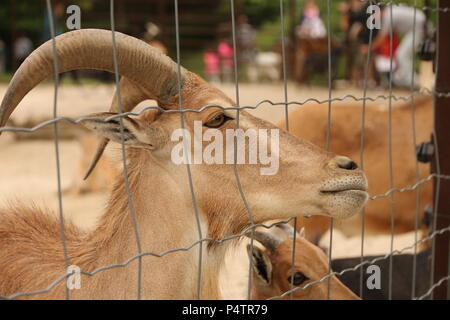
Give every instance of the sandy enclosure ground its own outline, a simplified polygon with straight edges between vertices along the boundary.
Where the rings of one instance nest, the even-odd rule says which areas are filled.
[[[55,146],[52,140],[14,140],[11,133],[6,132],[0,138],[1,155],[0,160],[0,205],[4,206],[7,202],[17,199],[34,202],[58,212],[57,183],[55,152]],[[58,115],[76,118],[86,114],[108,110],[114,91],[114,85],[72,86],[64,85],[59,88]],[[246,297],[248,262],[245,249],[246,242],[244,239],[236,249],[229,252],[221,277],[224,298],[242,299]],[[50,84],[41,84],[26,96],[12,117],[15,126],[23,126],[27,123],[45,120],[52,118],[54,86]],[[92,228],[101,213],[107,198],[107,194],[97,193],[80,196],[64,195],[63,200],[64,215],[81,227]],[[284,102],[284,91],[282,83],[253,85],[241,84],[239,88],[239,98],[241,106],[255,105],[264,100],[268,99],[274,102]],[[59,143],[61,167],[61,180],[63,189],[70,187],[81,153],[77,140],[63,140]],[[324,100],[328,98],[328,88],[300,87],[293,84],[288,84],[288,101],[303,101],[309,98]],[[349,256],[359,256],[361,239],[347,239],[336,234],[333,246],[333,257]],[[284,118],[284,106],[273,106],[264,102],[255,110],[248,110],[253,114],[274,123]],[[389,249],[390,237],[379,236],[365,239],[366,252],[372,254],[386,253]],[[342,97],[351,93],[357,97],[362,97],[362,89],[338,89],[333,91],[333,97]],[[395,248],[401,248],[412,244],[413,235],[396,237]],[[234,99],[237,91],[234,85],[223,85],[219,87]],[[370,91],[368,96],[386,95],[386,91]],[[155,105],[153,101],[144,101],[139,107]],[[7,86],[3,84],[0,87],[0,96],[3,97]],[[409,92],[395,92],[396,95],[407,95]],[[380,104],[387,105],[387,100],[379,100]],[[290,106],[289,111],[295,110],[299,106]],[[337,101],[332,105],[339,105]]]

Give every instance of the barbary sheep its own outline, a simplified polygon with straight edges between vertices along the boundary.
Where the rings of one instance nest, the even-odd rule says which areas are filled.
[[[123,143],[126,149],[128,183],[124,183],[124,175],[118,176],[105,211],[94,232],[84,233],[67,222],[65,228],[67,258],[65,262],[60,222],[43,209],[19,203],[0,210],[0,294],[4,296],[44,289],[57,278],[67,274],[68,265],[75,265],[83,271],[80,289],[71,291],[70,296],[75,299],[133,299],[137,297],[148,299],[191,299],[196,297],[213,299],[218,297],[217,270],[222,263],[226,249],[232,241],[220,244],[212,240],[203,240],[204,246],[196,242],[203,238],[218,239],[244,231],[251,221],[258,223],[271,219],[283,219],[291,216],[325,214],[331,217],[346,218],[359,212],[367,200],[367,182],[363,173],[352,160],[325,151],[241,110],[215,107],[200,109],[207,104],[233,108],[236,104],[222,92],[187,70],[142,41],[118,32],[94,29],[84,29],[65,33],[55,38],[59,72],[81,69],[96,69],[114,72],[113,38],[116,44],[118,67],[121,77],[122,107],[113,112],[97,113],[80,120],[81,124],[113,142]],[[183,138],[172,139],[174,133],[184,128],[183,134],[190,137],[203,148],[211,145],[193,133],[196,126],[203,133],[224,136],[227,130],[236,131],[236,119],[239,114],[239,129],[256,131],[259,141],[267,140],[268,133],[273,134],[266,146],[277,158],[279,167],[276,174],[261,174],[267,165],[262,163],[225,165],[220,157],[213,163],[186,164],[173,161],[173,151],[181,145],[185,160],[194,157],[192,149],[183,147]],[[9,117],[26,94],[53,73],[54,54],[51,40],[35,50],[22,64],[12,79],[0,107],[0,128],[4,126]],[[129,111],[143,98],[156,100],[161,109],[148,111],[137,117],[118,115],[116,111]],[[60,281],[48,291],[22,298],[63,298],[65,294],[64,281]],[[91,276],[85,274],[101,267],[124,262],[131,258],[126,267],[103,270]],[[245,202],[236,183],[236,173],[245,192]],[[200,112],[186,112],[181,118],[179,108],[190,109]],[[199,292],[197,285],[197,273],[202,266]],[[242,151],[248,154],[251,144],[244,144]],[[201,247],[203,261],[198,260]],[[141,286],[138,294],[138,278]]]

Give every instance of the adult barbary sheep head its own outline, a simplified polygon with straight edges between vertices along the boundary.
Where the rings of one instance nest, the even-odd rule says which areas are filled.
[[[348,217],[358,212],[368,199],[365,174],[350,159],[326,152],[308,142],[294,137],[283,131],[277,132],[278,141],[274,140],[265,146],[279,159],[279,167],[275,174],[265,175],[260,172],[266,165],[260,163],[237,164],[240,181],[256,222],[299,215],[325,215],[338,218]],[[172,111],[179,109],[177,65],[169,58],[138,39],[116,32],[116,39],[119,70],[122,80],[122,112],[130,111],[136,103],[145,99],[155,99],[165,112],[154,110],[145,112],[138,117],[123,116],[123,129],[114,112],[90,115],[98,120],[83,120],[83,124],[105,138],[118,142],[123,141],[128,147],[130,167],[142,171],[148,166],[157,166],[171,178],[185,194],[189,194],[185,165],[173,163],[173,151],[180,142],[172,139],[174,132],[181,128],[180,114]],[[222,226],[214,225],[215,217],[225,217],[233,211],[237,215],[228,221],[233,228],[240,228],[248,222],[248,216],[237,186],[233,166],[215,163],[210,164],[204,162],[191,165],[195,193],[201,210],[206,216],[211,230],[219,230]],[[112,35],[109,30],[85,29],[66,33],[55,38],[60,72],[78,69],[96,69],[114,72],[112,50]],[[34,51],[19,68],[12,80],[0,108],[0,126],[4,125],[15,108],[29,91],[53,73],[53,59],[52,44],[50,40]],[[224,110],[218,107],[212,107],[199,112],[185,112],[184,123],[186,131],[203,149],[210,144],[205,138],[208,130],[215,129],[214,134],[209,136],[209,141],[221,134],[225,138],[227,129],[236,129],[237,110]],[[180,80],[182,105],[184,109],[198,110],[205,105],[215,105],[227,107],[235,106],[234,102],[223,93],[193,73],[181,68]],[[270,123],[254,117],[242,110],[240,114],[239,128],[245,132],[252,129],[257,133],[255,143],[264,140],[260,130],[275,132],[276,128]],[[248,155],[252,143],[247,143],[241,151]],[[194,160],[193,150],[189,150],[190,156]],[[217,156],[225,158],[225,154]]]

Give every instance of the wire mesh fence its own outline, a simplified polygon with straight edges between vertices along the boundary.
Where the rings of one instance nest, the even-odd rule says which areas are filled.
[[[113,66],[115,77],[116,95],[118,102],[118,112],[106,118],[80,117],[76,119],[58,116],[58,104],[59,72],[57,42],[53,18],[49,19],[52,38],[54,83],[53,118],[31,128],[11,127],[0,127],[0,132],[19,132],[30,133],[41,129],[46,126],[53,125],[57,176],[60,231],[66,269],[71,265],[67,248],[66,227],[63,210],[63,197],[61,189],[59,137],[58,126],[60,122],[65,121],[77,124],[87,120],[97,120],[105,123],[117,119],[120,124],[122,165],[124,189],[126,193],[128,209],[136,242],[137,254],[128,258],[121,263],[102,266],[91,271],[81,270],[81,274],[92,277],[107,270],[124,267],[136,260],[136,298],[141,300],[143,287],[143,260],[149,257],[159,258],[179,252],[198,250],[196,270],[196,285],[195,295],[196,299],[209,298],[202,293],[204,278],[205,251],[211,243],[221,244],[225,242],[239,239],[246,235],[250,238],[250,257],[252,256],[256,228],[272,229],[276,226],[289,223],[297,227],[298,221],[295,217],[267,225],[255,223],[254,214],[245,191],[246,187],[242,185],[238,168],[237,140],[233,139],[234,154],[233,165],[233,173],[240,196],[248,217],[249,224],[242,232],[219,239],[212,238],[205,232],[189,160],[185,158],[188,189],[197,230],[198,240],[185,247],[172,249],[161,252],[150,252],[143,250],[140,227],[138,221],[129,180],[129,171],[126,148],[126,128],[124,124],[124,117],[141,115],[150,110],[156,110],[162,114],[179,113],[180,128],[185,128],[185,117],[187,113],[200,113],[212,108],[236,111],[235,127],[240,129],[240,110],[256,109],[265,104],[273,106],[284,106],[286,130],[289,131],[289,106],[300,106],[312,102],[319,104],[328,104],[328,112],[325,150],[330,151],[331,129],[333,113],[333,102],[342,101],[350,101],[361,102],[360,168],[364,170],[366,105],[368,101],[385,100],[388,104],[388,158],[384,160],[388,163],[390,188],[383,193],[369,196],[369,201],[385,198],[390,201],[390,228],[391,234],[390,253],[371,259],[366,258],[364,244],[365,234],[364,209],[361,214],[361,251],[359,263],[338,272],[332,271],[334,218],[330,218],[329,224],[330,236],[328,256],[329,263],[327,275],[302,286],[295,286],[293,276],[290,281],[290,289],[269,299],[295,298],[293,294],[327,281],[327,298],[330,299],[333,288],[330,281],[332,277],[352,273],[359,274],[359,294],[363,299],[364,275],[364,267],[383,260],[388,262],[388,298],[392,300],[394,270],[393,258],[409,250],[413,250],[411,298],[420,300],[432,298],[435,290],[450,279],[449,273],[436,280],[434,273],[437,255],[442,254],[436,250],[436,237],[450,232],[450,225],[437,229],[437,221],[440,216],[448,216],[444,209],[438,207],[439,197],[445,197],[439,190],[439,184],[450,180],[450,175],[442,173],[436,156],[435,170],[425,178],[420,178],[416,159],[415,183],[398,188],[394,185],[392,134],[392,129],[395,124],[392,117],[393,101],[410,102],[412,145],[416,146],[415,99],[418,95],[430,95],[434,100],[450,98],[450,91],[442,91],[435,89],[417,88],[414,84],[415,71],[413,63],[411,74],[410,95],[399,96],[393,95],[393,6],[406,5],[395,1],[365,1],[376,6],[385,6],[390,13],[390,48],[389,85],[387,94],[370,97],[368,93],[368,78],[374,34],[370,28],[368,52],[365,58],[363,92],[361,97],[350,94],[339,97],[333,97],[332,69],[332,56],[331,1],[327,0],[327,12],[325,17],[327,30],[328,56],[328,98],[321,100],[313,97],[300,101],[289,101],[288,82],[288,63],[286,55],[285,5],[283,0],[279,0],[282,67],[282,88],[284,95],[284,101],[277,102],[265,99],[254,105],[246,106],[241,105],[240,98],[238,47],[236,36],[236,12],[234,0],[229,0],[230,18],[232,26],[232,37],[235,95],[236,104],[232,107],[210,104],[197,109],[190,109],[183,100],[182,83],[182,69],[180,61],[180,47],[178,1],[174,0],[174,23],[176,32],[177,94],[177,108],[168,110],[159,106],[148,106],[137,112],[123,111],[122,104],[118,50],[116,43],[114,0],[110,0],[110,13]],[[415,228],[415,241],[413,245],[394,251],[395,209],[395,194],[419,191],[422,185],[434,180],[436,187],[432,217],[432,227],[427,236],[419,239],[419,192],[416,193]],[[419,245],[431,242],[431,254],[430,279],[428,289],[425,293],[418,295],[415,284],[418,272],[417,257],[419,253]],[[439,16],[450,11],[443,1],[437,1],[435,7],[419,4],[419,0],[409,7],[414,8],[414,25],[419,11],[428,11],[436,14],[437,23],[436,36],[438,46],[444,43],[439,28]],[[68,271],[56,278],[45,287],[39,290],[27,292],[17,292],[11,295],[0,295],[1,299],[16,299],[50,292],[74,274]],[[247,299],[252,298],[254,260],[250,258],[249,263],[247,291]],[[296,263],[296,246],[298,234],[294,232],[292,242],[293,246],[291,264],[294,272]],[[413,27],[411,56],[416,57],[416,31]],[[49,17],[53,17],[51,0],[46,0],[46,8]],[[437,152],[437,137],[440,133],[432,131],[433,139]],[[71,291],[65,287],[65,299],[71,299]],[[439,57],[436,57],[436,71],[440,70]],[[416,149],[410,152],[411,158],[416,156]]]

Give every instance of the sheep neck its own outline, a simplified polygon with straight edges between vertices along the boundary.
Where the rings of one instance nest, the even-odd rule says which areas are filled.
[[[199,239],[192,202],[185,189],[181,189],[164,171],[145,157],[136,158],[136,155],[130,155],[131,159],[129,167],[129,186],[141,243],[141,252],[152,252],[160,255],[172,249],[188,247]],[[197,283],[199,248],[198,245],[187,251],[166,254],[162,257],[143,256],[141,260],[142,266],[141,290],[142,298],[155,299],[197,299]],[[138,254],[137,244],[124,183],[118,178],[118,182],[112,193],[107,209],[96,230],[88,241],[98,252],[94,269],[107,265],[121,263]],[[96,292],[93,298],[106,297],[126,298],[133,299],[137,297],[137,280],[139,259],[135,259],[124,268],[116,268],[98,273],[90,279],[88,285],[103,288],[101,293]],[[217,274],[224,259],[226,246],[209,250],[203,243],[203,254],[201,286],[201,297],[211,299],[219,298]],[[207,222],[202,223],[203,237],[206,236]]]

